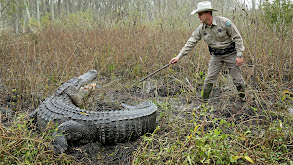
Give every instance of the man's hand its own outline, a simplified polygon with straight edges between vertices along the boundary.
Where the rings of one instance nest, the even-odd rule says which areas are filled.
[[[174,59],[173,57],[169,63],[175,64],[176,63],[179,61],[179,57],[175,57]]]
[[[236,57],[236,64],[237,66],[241,66],[242,65],[244,61],[243,57]]]

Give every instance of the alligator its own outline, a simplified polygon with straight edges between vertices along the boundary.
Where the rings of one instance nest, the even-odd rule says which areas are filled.
[[[56,153],[64,153],[68,148],[68,146],[93,142],[98,142],[104,145],[124,142],[130,140],[134,140],[147,133],[153,132],[156,126],[156,116],[157,106],[153,103],[149,101],[146,101],[134,106],[123,104],[120,105],[124,108],[121,110],[114,110],[92,111],[80,108],[76,105],[81,96],[79,93],[80,88],[95,80],[97,76],[97,70],[91,70],[86,73],[78,77],[73,78],[63,84],[56,90],[54,95],[45,99],[37,109],[34,112],[30,114],[30,118],[34,118],[38,129],[42,130],[46,129],[49,122],[53,122],[58,127],[53,134],[52,147]]]

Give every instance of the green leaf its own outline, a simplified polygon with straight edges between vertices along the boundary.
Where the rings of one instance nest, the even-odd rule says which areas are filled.
[[[285,93],[282,98],[282,100],[283,102],[286,97]]]
[[[216,136],[220,135],[221,131],[217,129],[216,130],[215,128],[214,133]]]
[[[252,160],[253,159],[248,156],[244,156],[242,157],[251,163],[254,163],[254,161]]]
[[[193,133],[195,133],[200,125],[196,125],[193,131]]]
[[[244,134],[245,137],[248,133],[251,133],[251,131],[246,131]]]
[[[235,161],[239,159],[240,158],[242,157],[240,156],[232,156],[232,160]]]
[[[145,135],[144,140],[145,141],[152,142],[153,139],[150,137],[146,137]]]

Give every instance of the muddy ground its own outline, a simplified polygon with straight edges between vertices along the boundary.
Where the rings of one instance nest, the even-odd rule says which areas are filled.
[[[187,84],[190,82],[182,83],[178,82],[173,79],[170,79],[166,81],[148,80],[140,84],[133,85],[133,83],[124,83],[118,80],[104,79],[99,78],[96,82],[98,87],[85,102],[84,107],[89,110],[99,111],[100,110],[117,110],[122,109],[119,103],[124,103],[132,105],[145,100],[150,100],[159,105],[168,102],[169,112],[176,118],[190,118],[190,113],[197,107],[202,104],[200,97],[201,85]],[[208,104],[214,108],[209,117],[223,118],[236,123],[255,118],[259,119],[255,121],[269,122],[261,111],[257,111],[250,107],[259,108],[260,104],[255,99],[254,95],[248,95],[246,103],[242,103],[238,97],[236,90],[231,81],[221,84],[221,86],[215,85]],[[133,153],[138,147],[143,138],[137,139],[139,140],[112,145],[105,146],[98,143],[91,143],[80,146],[71,146],[66,153],[75,157],[78,162],[85,164],[130,164],[133,158]],[[11,93],[7,93],[1,96],[0,106],[1,114],[1,122],[8,126],[11,118],[16,114],[15,110],[16,94]],[[31,102],[24,102],[21,105],[21,109],[30,112],[34,110]],[[263,103],[261,108],[264,109],[269,106],[267,103]],[[158,107],[159,114],[167,109]],[[274,116],[272,120],[281,119],[280,116]],[[0,88],[3,92],[3,86],[0,82]],[[293,107],[284,107],[284,109],[289,109]],[[156,124],[160,125],[159,119]]]

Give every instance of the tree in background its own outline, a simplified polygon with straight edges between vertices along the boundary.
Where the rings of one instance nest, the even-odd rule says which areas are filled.
[[[106,26],[111,27],[116,25],[133,26],[144,24],[164,26],[168,28],[181,27],[185,27],[194,28],[198,22],[195,22],[196,18],[190,16],[190,12],[195,9],[197,4],[200,0],[120,0],[0,0],[0,27],[13,30],[14,33],[36,31],[33,29],[39,29],[47,25],[47,23],[57,21],[60,25],[64,24],[65,27],[79,25],[83,22],[86,22],[89,27],[98,26]],[[225,16],[229,18],[234,19],[244,9],[247,14],[253,15],[262,11],[264,15],[263,20],[281,30],[292,22],[293,11],[292,0],[276,0],[272,2],[269,0],[264,0],[259,8],[255,8],[255,4],[256,0],[251,0],[252,4],[252,9],[245,6],[241,0],[211,0],[213,7],[219,10],[215,15]],[[68,22],[64,21],[65,17],[70,18]]]
[[[75,20],[75,17],[79,17],[90,16],[98,26],[110,26],[120,25],[135,26],[142,23],[147,24],[163,25],[168,27],[183,26],[187,27],[194,22],[194,17],[190,17],[190,12],[195,9],[197,4],[201,0],[143,0],[145,1],[137,0],[0,0],[1,22],[0,21],[1,27],[13,29],[14,33],[32,31],[35,29],[41,28],[44,23],[52,22],[57,19],[61,19],[67,16],[74,15],[70,18]],[[224,15],[231,12],[235,7],[239,7],[239,2],[235,0],[211,0],[214,7],[221,11],[216,15]],[[64,23],[64,21],[60,21],[59,22]]]
[[[276,0],[272,2],[271,2],[268,0],[267,0],[262,4],[262,8],[264,12],[264,17],[266,21],[270,24],[274,25],[278,30],[285,30],[287,26],[291,24],[293,19],[293,5],[291,0]]]
[[[25,0],[0,0],[0,28],[4,28],[12,25],[14,28],[14,32],[17,33],[19,32],[20,24],[20,19],[23,15],[22,14],[22,9],[23,9],[25,4],[24,1]]]

